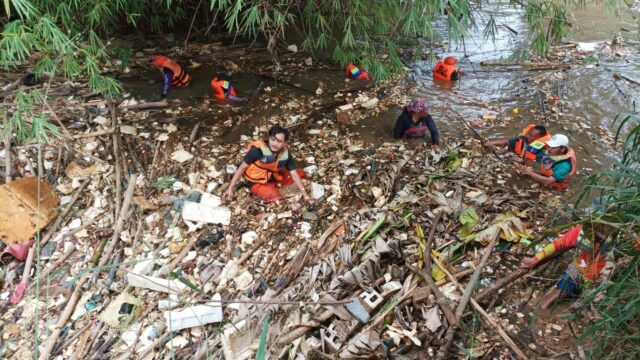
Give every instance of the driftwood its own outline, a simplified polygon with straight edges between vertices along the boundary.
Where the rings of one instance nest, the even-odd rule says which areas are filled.
[[[116,108],[119,110],[141,110],[159,108],[164,108],[169,106],[169,102],[166,100],[162,100],[162,101],[146,103],[142,103],[133,105],[120,105]]]
[[[640,86],[640,81],[635,80],[630,78],[626,76],[621,74],[615,73],[613,76],[615,80],[623,79],[635,85],[636,85]]]

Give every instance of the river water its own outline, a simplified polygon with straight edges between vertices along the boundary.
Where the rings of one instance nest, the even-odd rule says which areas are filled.
[[[542,116],[537,87],[526,80],[546,72],[520,71],[505,72],[503,67],[481,67],[480,62],[488,60],[507,60],[513,53],[526,47],[527,26],[522,19],[522,10],[509,7],[507,2],[497,2],[484,7],[477,21],[477,27],[465,36],[464,43],[454,44],[437,55],[441,58],[452,56],[459,58],[458,67],[467,73],[460,82],[454,83],[436,81],[431,78],[432,61],[419,63],[413,77],[420,85],[412,97],[423,97],[429,100],[432,114],[445,137],[454,136],[461,131],[462,126],[452,115],[445,111],[445,104],[451,105],[469,121],[477,120],[485,113],[497,115],[498,121],[477,128],[478,132],[487,138],[515,136],[526,124],[533,122],[543,123],[554,133],[563,133],[568,136],[577,153],[581,176],[585,176],[609,166],[617,154],[610,142],[601,141],[603,132],[612,136],[616,127],[614,121],[618,113],[631,110],[634,101],[640,97],[637,86],[623,80],[614,80],[613,73],[620,73],[633,79],[640,79],[640,56],[636,53],[625,58],[599,58],[597,65],[576,66],[566,72],[564,78],[551,81],[551,91],[546,91],[549,96],[560,94],[561,103],[567,116]],[[637,35],[637,28],[628,12],[621,16],[605,16],[604,4],[598,4],[575,12],[571,40],[583,42],[594,42],[610,40],[620,31],[626,40]],[[374,142],[393,141],[390,137],[399,109],[380,114],[375,126],[362,124],[355,128],[362,136]],[[494,41],[484,38],[483,30],[490,16],[495,18],[499,28]],[[512,112],[517,107],[520,113],[514,117]],[[439,30],[444,33],[442,25]]]
[[[430,103],[430,111],[442,133],[442,139],[461,136],[463,127],[446,109],[445,103],[451,105],[468,121],[475,121],[485,114],[495,114],[498,119],[477,127],[478,132],[487,138],[515,136],[526,124],[534,122],[543,123],[554,133],[566,133],[578,155],[579,179],[609,167],[616,155],[615,148],[609,140],[616,127],[615,118],[618,113],[630,110],[634,101],[639,99],[638,86],[624,80],[614,80],[613,73],[620,73],[632,79],[640,79],[640,55],[636,52],[623,58],[598,56],[598,61],[587,65],[574,66],[560,77],[553,71],[505,71],[505,67],[484,67],[479,63],[488,60],[506,60],[517,51],[527,50],[527,27],[522,18],[523,10],[509,7],[507,1],[498,1],[481,8],[476,19],[477,26],[465,35],[464,42],[452,44],[435,55],[440,58],[451,55],[459,58],[458,67],[466,73],[462,80],[455,83],[433,81],[430,69],[435,65],[430,60],[414,64],[414,69],[407,81],[416,82],[415,91],[408,95],[412,98],[425,97]],[[610,40],[619,32],[625,39],[638,38],[638,28],[626,9],[620,16],[605,16],[604,4],[595,4],[571,14],[574,23],[570,40],[585,42],[598,42]],[[189,71],[196,80],[191,88],[171,94],[188,105],[206,107],[208,115],[196,114],[181,115],[177,120],[187,125],[219,114],[221,118],[229,114],[230,108],[210,100],[209,78],[224,71],[219,65],[205,63]],[[401,110],[393,108],[365,120],[351,129],[367,142],[375,144],[394,140],[391,135],[395,121]],[[298,74],[290,74],[289,81],[312,92],[322,81],[326,90],[336,90],[345,86],[342,71],[319,69]],[[149,84],[147,79],[159,79],[157,72],[148,71],[123,80],[125,88],[139,98],[149,101],[158,97],[160,84]],[[233,74],[233,82],[240,94],[247,95],[264,79],[240,72]],[[542,115],[540,99],[559,95],[564,116]],[[485,25],[491,16],[495,17],[498,28],[495,39],[485,39],[483,33]],[[226,141],[238,141],[241,134],[251,136],[252,126],[232,132]],[[549,74],[545,92],[539,92],[540,85],[527,80]],[[436,24],[436,29],[442,34],[446,33],[443,21]],[[298,91],[292,87],[283,87],[288,91]],[[519,111],[518,116],[511,113],[516,107]],[[266,86],[276,86],[267,80]]]

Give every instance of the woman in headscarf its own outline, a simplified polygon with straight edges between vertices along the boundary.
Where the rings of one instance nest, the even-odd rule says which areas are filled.
[[[417,138],[424,137],[427,130],[430,132],[432,144],[435,150],[439,150],[439,135],[438,130],[432,117],[428,112],[428,102],[424,99],[417,99],[406,107],[398,118],[395,126],[394,135],[395,138]]]

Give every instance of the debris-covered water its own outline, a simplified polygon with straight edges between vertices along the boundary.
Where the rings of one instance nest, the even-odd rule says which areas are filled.
[[[0,356],[29,359],[36,352],[62,358],[182,358],[247,359],[264,350],[272,358],[431,358],[439,352],[446,358],[466,357],[499,358],[550,356],[562,352],[576,354],[569,322],[555,315],[538,313],[535,304],[562,269],[560,262],[529,272],[519,269],[521,260],[533,254],[535,245],[549,243],[542,235],[553,216],[563,216],[564,196],[524,181],[488,152],[445,108],[448,103],[484,136],[510,136],[530,121],[545,121],[553,132],[567,132],[578,153],[581,177],[610,165],[612,155],[612,119],[635,95],[632,82],[612,79],[609,70],[637,79],[637,55],[623,46],[612,50],[620,55],[607,60],[608,44],[598,44],[596,52],[580,52],[570,43],[558,46],[544,63],[547,71],[523,71],[522,67],[480,65],[480,61],[503,59],[522,46],[526,30],[518,12],[499,3],[485,9],[480,22],[495,14],[500,25],[495,45],[482,39],[482,24],[465,37],[465,44],[437,54],[458,56],[466,77],[451,87],[431,81],[430,62],[416,64],[409,79],[380,85],[345,81],[341,70],[315,63],[304,53],[287,54],[276,82],[262,49],[235,47],[225,52],[223,43],[191,44],[188,53],[177,54],[170,48],[141,49],[131,72],[120,77],[129,95],[118,105],[115,125],[104,99],[89,96],[83,83],[49,100],[72,134],[63,138],[70,150],[56,144],[43,146],[43,174],[52,184],[42,187],[50,212],[59,216],[38,220],[47,223],[43,237],[28,251],[36,222],[29,214],[19,214],[26,232],[10,231],[19,222],[0,218],[4,245],[24,244],[10,256],[4,253],[0,287],[2,342]],[[248,142],[261,136],[273,124],[285,124],[292,132],[290,151],[309,176],[304,183],[315,201],[306,205],[295,187],[282,188],[284,204],[264,204],[240,186],[231,201],[222,205],[220,196],[226,189]],[[401,107],[418,96],[427,97],[444,138],[442,152],[433,151],[426,141],[397,142],[389,136]],[[7,208],[26,209],[37,203],[24,181],[39,168],[34,146],[12,148],[18,180],[0,187],[0,199]],[[159,73],[150,70],[145,56],[160,51],[180,59],[195,80],[190,88],[171,91],[168,101],[141,110],[160,95]],[[216,74],[225,74],[243,97],[259,89],[249,104],[220,104],[212,99],[208,81]],[[546,106],[547,116],[541,115],[538,93],[544,102],[560,94],[559,106]],[[604,40],[586,32],[580,40]],[[559,62],[571,66],[566,72],[557,69]],[[599,66],[584,63],[597,56]],[[630,95],[628,100],[617,97],[621,91]],[[54,88],[66,89],[63,83],[53,83]],[[2,101],[13,101],[11,92]]]

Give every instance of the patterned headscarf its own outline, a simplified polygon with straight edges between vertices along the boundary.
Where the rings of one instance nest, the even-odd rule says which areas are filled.
[[[428,108],[428,103],[426,99],[416,99],[410,104],[409,109],[411,112],[418,113],[427,112]]]

